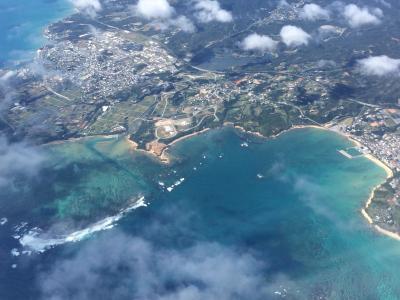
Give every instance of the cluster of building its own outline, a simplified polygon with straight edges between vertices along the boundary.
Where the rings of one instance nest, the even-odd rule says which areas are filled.
[[[287,1],[281,1],[281,4],[275,9],[266,17],[266,21],[270,22],[283,21],[290,21],[297,20],[299,16],[299,14],[300,8],[304,6],[305,2],[304,0],[297,1],[299,2],[289,4],[288,6]]]
[[[363,113],[353,119],[352,122],[343,128],[346,132],[352,135],[356,139],[362,143],[366,148],[365,150],[370,152],[396,172],[400,172],[400,133],[396,131],[400,123],[400,110],[395,109],[367,108]]]
[[[41,59],[49,68],[54,69],[60,73],[65,81],[71,82],[80,89],[82,99],[95,102],[99,99],[106,99],[124,91],[128,91],[146,81],[156,84],[151,79],[163,73],[176,73],[176,59],[157,43],[151,40],[135,41],[135,37],[127,33],[124,35],[109,31],[92,34],[87,38],[82,38],[77,41],[65,40],[46,47],[40,51],[39,55]]]
[[[360,150],[364,153],[371,154],[388,166],[395,175],[378,189],[371,204],[366,210],[376,224],[386,229],[397,232],[400,230],[400,220],[397,213],[400,209],[400,179],[399,175],[400,169],[400,133],[398,130],[400,123],[400,109],[389,109],[367,107],[361,114],[354,118],[350,118],[338,123],[337,128],[341,131],[350,135],[362,144]]]

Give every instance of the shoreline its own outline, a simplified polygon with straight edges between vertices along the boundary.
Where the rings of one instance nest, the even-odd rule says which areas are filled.
[[[376,190],[380,187],[383,183],[374,187],[370,194],[370,195],[361,211],[362,215],[371,226],[379,233],[400,241],[400,234],[383,228],[376,224],[374,222],[370,215],[367,212],[368,207],[370,206],[374,198]],[[302,125],[296,126],[288,130],[299,128],[314,128],[334,132],[349,140],[358,147],[366,147],[362,143],[350,135],[342,132],[338,130],[335,130],[329,127],[312,125]],[[386,173],[386,181],[393,177],[394,177],[394,173],[392,169],[382,161],[370,153],[366,153],[368,154],[363,154],[363,158],[364,157],[372,162],[379,167],[383,169]]]
[[[281,135],[293,130],[310,128],[328,131],[335,133],[350,141],[355,145],[359,147],[366,147],[361,143],[350,135],[327,126],[309,125],[295,125],[274,135],[269,136],[265,136],[258,132],[250,131],[247,130],[241,126],[229,122],[225,122],[221,127],[230,127],[234,129],[257,137],[266,139],[273,138],[277,138]],[[164,144],[164,147],[160,153],[158,153],[152,149],[138,149],[138,145],[135,141],[130,139],[128,135],[123,138],[130,144],[130,148],[134,151],[142,152],[155,158],[160,162],[169,165],[172,160],[168,152],[173,145],[184,140],[204,133],[212,129],[210,128],[206,128],[199,131],[186,135],[180,137],[167,144]],[[374,223],[372,218],[366,211],[372,202],[376,191],[382,184],[379,185],[373,188],[364,206],[360,211],[362,215],[371,226],[378,232],[396,240],[400,240],[400,234],[398,233],[387,230]],[[383,162],[370,153],[361,155],[383,169],[387,173],[386,181],[394,176],[393,170]],[[105,135],[91,136],[72,138],[62,141],[56,141],[44,144],[47,145],[61,144],[67,142],[74,142],[97,137],[109,139],[123,137],[123,135],[113,134],[115,135]],[[158,139],[152,142],[158,142]]]
[[[171,158],[167,153],[170,147],[175,144],[186,139],[199,135],[206,132],[210,130],[210,128],[206,128],[196,132],[194,132],[190,134],[180,137],[165,145],[167,146],[162,150],[160,155],[158,155],[152,151],[145,151],[152,154],[153,155],[154,155],[160,159],[160,161],[166,164],[170,164],[171,162]]]
[[[387,178],[385,179],[389,179],[393,177],[394,177],[394,173],[392,169],[383,162],[376,157],[371,154],[365,154],[364,157],[375,163],[377,165],[384,169],[387,175]]]
[[[96,138],[111,139],[117,139],[125,136],[121,134],[102,134],[100,135],[93,135],[87,136],[73,137],[62,140],[56,140],[48,142],[38,145],[40,147],[44,147],[56,145],[60,145],[65,143],[74,142],[78,142],[92,139]],[[128,136],[124,137],[129,140]],[[135,144],[137,144],[133,141],[130,141]]]
[[[370,206],[374,198],[376,190],[380,187],[383,183],[374,187],[370,194],[370,195],[361,211],[362,215],[371,226],[379,233],[400,241],[400,234],[383,228],[376,224],[374,222],[370,215],[367,212],[368,207]],[[300,125],[298,126],[293,126],[290,130],[298,128],[314,128],[334,132],[349,140],[358,147],[367,147],[350,135],[334,129],[325,126],[307,125]],[[382,161],[370,153],[366,153],[368,154],[363,154],[363,158],[364,157],[372,162],[379,167],[383,169],[386,173],[386,181],[395,176],[392,169]]]
[[[130,139],[129,136],[125,136],[127,143],[129,143],[132,150],[135,151],[143,153],[157,159],[160,163],[167,164],[167,165],[171,163],[171,158],[168,152],[171,146],[179,142],[184,140],[201,134],[206,132],[210,130],[212,128],[205,128],[200,131],[189,134],[178,138],[167,144],[164,144],[157,141],[159,140],[154,140],[154,141],[147,143],[146,147],[148,147],[148,149],[138,149],[138,145],[135,141]],[[161,152],[154,150],[150,145],[153,143],[160,144],[162,148]]]
[[[156,157],[161,162],[167,164],[171,164],[171,158],[168,152],[173,145],[186,139],[208,132],[211,128],[205,128],[205,129],[180,137],[167,144],[160,154],[157,153],[150,149],[151,150],[138,149],[138,144],[127,136],[116,134],[92,136],[72,138],[66,140],[54,141],[40,145],[45,147],[55,145],[63,144],[67,142],[77,142],[92,138],[98,138],[111,139],[123,137],[133,151],[138,151],[146,153]],[[349,140],[357,146],[362,147],[362,143],[355,139],[350,135],[325,126],[311,125],[295,125],[272,136],[265,136],[258,132],[249,131],[240,126],[232,124],[234,129],[237,129],[247,134],[250,134],[262,138],[277,138],[281,135],[293,130],[298,129],[312,128],[322,130],[326,130],[337,133]],[[373,188],[364,206],[361,210],[361,214],[376,231],[389,237],[400,241],[400,234],[383,228],[376,224],[368,213],[367,210],[372,203],[377,189],[383,184],[381,184]],[[74,14],[74,9],[72,5],[62,16],[58,16],[53,19],[46,25],[41,28],[41,38],[44,45],[50,40],[44,33],[45,29],[57,22],[59,22],[69,17]],[[364,157],[383,169],[386,173],[386,180],[388,180],[394,176],[394,172],[388,165],[369,152],[368,154],[363,154]],[[224,124],[223,126],[228,126],[228,124]],[[34,56],[33,58],[29,60],[34,60]],[[36,47],[33,51],[35,52]]]
[[[39,20],[35,19],[33,21],[33,27],[34,27],[28,36],[23,38],[28,38],[32,35],[39,37],[36,40],[28,42],[28,47],[21,49],[15,49],[18,51],[24,52],[28,54],[27,57],[14,57],[10,51],[6,51],[4,54],[4,64],[3,69],[11,70],[15,70],[19,68],[25,64],[33,62],[36,58],[37,53],[39,49],[51,43],[50,39],[46,32],[50,26],[63,21],[77,13],[76,9],[72,3],[68,0],[62,0],[52,8],[53,12],[51,16],[49,15]]]
[[[371,204],[375,195],[376,190],[380,187],[383,183],[374,187],[371,193],[364,206],[361,210],[361,214],[374,229],[379,233],[400,241],[400,234],[383,228],[373,222],[373,220],[366,210]],[[321,130],[325,130],[336,133],[349,140],[358,147],[365,147],[362,143],[354,138],[350,135],[342,132],[338,130],[333,129],[327,126],[307,125],[295,125],[290,128],[283,131],[275,135],[271,136],[271,138],[276,138],[283,134],[296,129],[312,128]],[[384,170],[387,174],[386,179],[387,180],[394,177],[394,173],[392,169],[372,154],[368,153],[369,154],[363,154],[363,158],[364,157],[372,162]],[[258,132],[247,131],[243,127],[239,126],[234,126],[234,128],[238,129],[246,133],[255,135],[259,137],[267,138],[269,137],[264,136]]]

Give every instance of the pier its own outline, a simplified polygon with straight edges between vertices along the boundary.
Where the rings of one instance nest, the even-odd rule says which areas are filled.
[[[359,147],[352,147],[348,148],[339,150],[337,151],[344,156],[349,159],[351,159],[363,156],[364,155],[362,151],[361,151]]]

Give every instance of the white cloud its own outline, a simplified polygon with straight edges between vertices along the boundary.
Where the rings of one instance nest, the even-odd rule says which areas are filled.
[[[167,0],[139,0],[137,4],[134,7],[135,12],[140,16],[146,19],[156,21],[151,24],[162,30],[165,30],[171,27],[178,28],[185,32],[193,32],[196,30],[195,26],[191,20],[184,16],[176,16],[175,9],[171,6]]]
[[[400,75],[400,59],[394,59],[384,55],[380,56],[372,56],[364,59],[358,60],[358,66],[361,73],[368,75],[380,76],[391,75]]]
[[[94,17],[95,17],[98,12],[102,10],[102,6],[99,0],[70,0],[74,7],[80,11],[88,15],[93,18]]]
[[[330,12],[326,9],[325,9],[318,5],[313,3],[309,4],[305,4],[300,13],[300,17],[304,19],[310,20],[327,19],[330,17]]]
[[[290,25],[287,25],[281,28],[280,35],[282,40],[286,45],[290,47],[294,46],[294,47],[303,45],[307,45],[311,36],[306,32],[302,29],[298,27]]]
[[[223,22],[221,23],[231,22],[233,19],[231,12],[221,8],[220,3],[215,0],[197,0],[195,5],[196,15],[197,19],[201,22],[206,23],[214,21]]]
[[[172,16],[175,12],[174,8],[171,6],[167,0],[139,0],[136,6],[136,10],[139,15],[147,19],[168,19],[172,17]]]
[[[264,35],[260,35],[256,33],[254,33],[249,35],[241,42],[241,46],[244,50],[248,51],[251,50],[255,50],[263,52],[266,51],[273,51],[275,50],[278,43],[268,36]]]
[[[344,7],[343,15],[351,27],[355,28],[360,27],[366,25],[376,25],[382,22],[379,18],[383,16],[382,10],[376,8],[371,10],[366,7],[361,8],[354,4],[349,4]]]

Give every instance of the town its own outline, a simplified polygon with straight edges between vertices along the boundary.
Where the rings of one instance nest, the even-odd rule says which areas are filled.
[[[353,86],[359,81],[351,70],[338,67],[338,63],[328,60],[292,61],[293,51],[284,51],[288,61],[283,59],[262,68],[257,63],[222,71],[205,69],[194,65],[189,58],[191,54],[177,55],[174,51],[179,45],[173,44],[172,39],[178,32],[152,33],[155,29],[140,22],[128,22],[126,13],[110,12],[109,17],[106,13],[99,21],[83,19],[78,15],[74,15],[49,27],[45,33],[51,42],[38,50],[34,61],[13,71],[9,79],[15,88],[7,96],[11,107],[2,114],[1,122],[14,136],[27,137],[39,144],[71,138],[101,135],[126,135],[140,148],[160,156],[169,143],[184,136],[209,128],[216,128],[228,123],[265,136],[275,135],[296,125],[310,125],[328,128],[349,136],[361,144],[360,151],[365,154],[371,154],[388,166],[395,174],[376,194],[377,201],[370,208],[374,221],[391,230],[400,231],[400,208],[398,202],[400,195],[400,158],[400,111],[397,101],[376,102],[373,94],[370,99],[361,98],[353,92]],[[269,16],[248,26],[271,25],[284,19],[293,21],[296,16],[296,7],[292,10],[277,8]],[[341,37],[346,32],[342,27],[323,25],[320,34],[324,41]],[[208,44],[206,48],[225,43],[232,35]],[[232,49],[232,56],[241,57],[240,49]],[[9,71],[0,69],[0,74],[3,78]],[[360,55],[360,51],[354,50],[354,55]],[[301,0],[297,6],[303,5]]]

